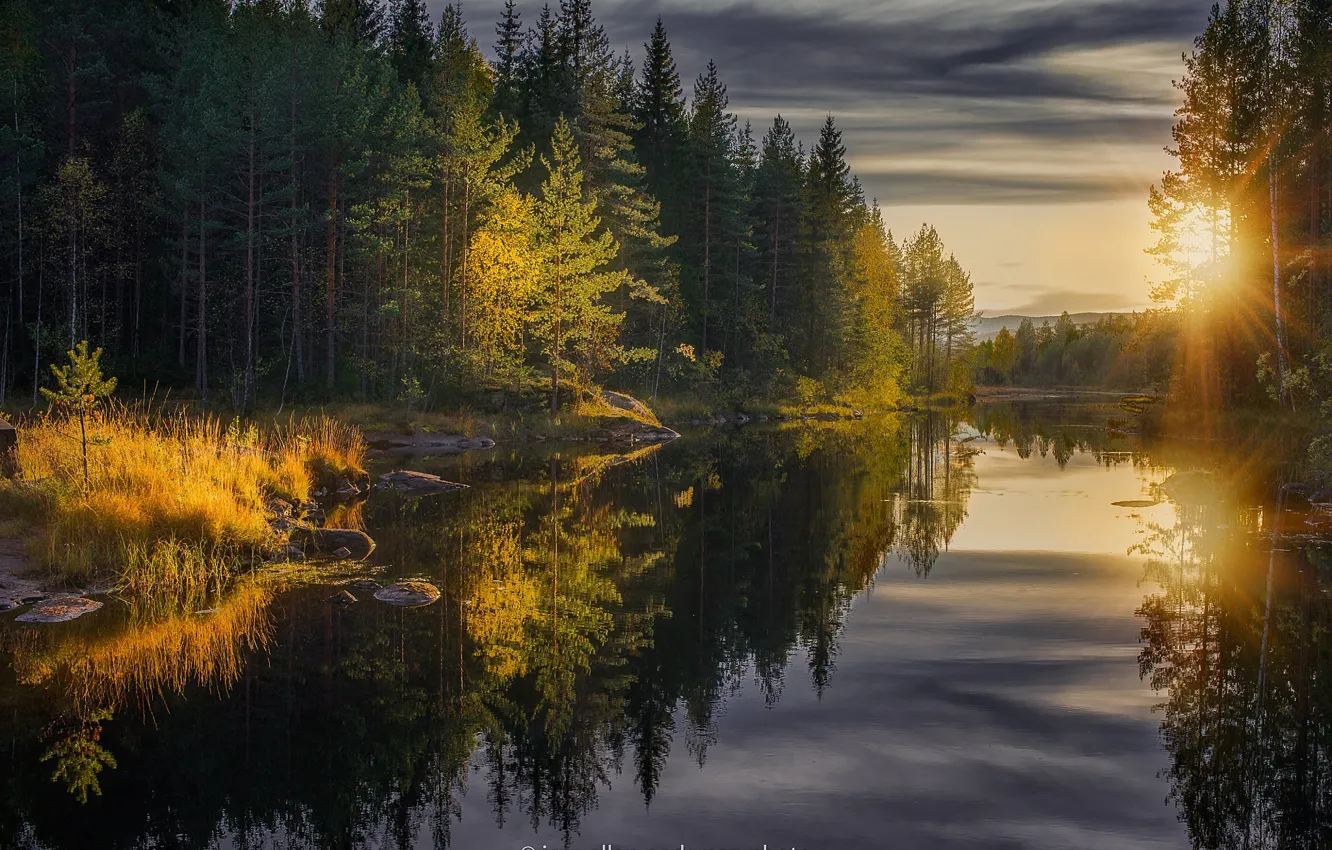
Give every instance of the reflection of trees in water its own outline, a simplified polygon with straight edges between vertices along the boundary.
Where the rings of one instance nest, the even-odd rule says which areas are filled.
[[[899,558],[913,568],[918,576],[927,576],[966,517],[969,495],[977,480],[970,454],[959,440],[957,422],[943,414],[931,414],[911,420],[912,437],[902,490],[895,501],[897,539],[894,548]]]
[[[1133,455],[1119,450],[1126,446],[1126,437],[1120,429],[1129,426],[1129,413],[1114,405],[1052,405],[1048,403],[1011,402],[988,405],[975,409],[972,421],[974,428],[981,434],[996,441],[1000,446],[1012,445],[1021,458],[1053,457],[1062,469],[1076,454],[1089,453],[1100,463],[1109,465],[1127,460]]]
[[[732,434],[628,458],[564,457],[496,461],[514,466],[459,498],[374,500],[358,519],[379,540],[378,560],[437,583],[443,597],[432,607],[405,612],[366,602],[346,609],[325,605],[326,587],[285,594],[267,652],[247,654],[229,675],[237,685],[222,699],[200,694],[201,677],[165,684],[155,732],[122,720],[108,725],[103,740],[121,766],[79,820],[32,775],[36,751],[0,765],[6,784],[23,792],[0,806],[0,845],[29,827],[52,847],[86,845],[85,824],[97,823],[99,846],[208,846],[222,827],[244,844],[404,845],[423,831],[447,847],[465,788],[488,800],[497,821],[557,830],[572,842],[583,818],[623,768],[651,804],[669,755],[705,763],[725,702],[752,679],[771,705],[781,698],[790,661],[803,657],[811,686],[820,694],[833,684],[841,636],[851,604],[892,552],[909,553],[924,573],[961,523],[973,476],[944,419],[926,418],[807,432]],[[42,715],[28,699],[29,730]]]
[[[1332,559],[1323,547],[1273,551],[1260,510],[1199,506],[1178,509],[1174,525],[1150,527],[1142,550],[1149,555],[1147,578],[1161,587],[1144,599],[1140,671],[1165,697],[1161,735],[1172,762],[1168,772],[1173,796],[1195,848],[1281,847],[1316,848],[1332,846],[1332,689],[1332,649],[1325,637],[1332,620],[1328,580]]]

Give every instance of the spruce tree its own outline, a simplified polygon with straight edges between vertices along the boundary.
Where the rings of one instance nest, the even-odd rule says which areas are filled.
[[[517,10],[514,0],[506,0],[503,16],[495,28],[496,37],[495,50],[497,58],[494,68],[494,80],[495,94],[492,107],[496,113],[512,121],[522,122],[522,90],[525,84],[522,65],[523,35],[521,16]]]
[[[425,6],[424,0],[399,0],[392,8],[388,37],[390,58],[400,80],[405,83],[410,82],[420,88],[429,70],[435,39]]]

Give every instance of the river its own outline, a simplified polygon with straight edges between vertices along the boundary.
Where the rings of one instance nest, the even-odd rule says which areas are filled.
[[[804,427],[734,427],[692,432],[672,444],[616,457],[578,445],[396,461],[471,485],[469,490],[417,500],[377,493],[366,503],[330,508],[330,523],[365,529],[380,545],[366,564],[286,567],[243,579],[227,597],[174,606],[119,600],[71,624],[26,626],[0,618],[0,710],[11,739],[0,753],[0,848],[679,848],[1073,848],[1326,847],[1331,843],[1332,658],[1327,551],[1303,536],[1310,515],[1273,499],[1285,450],[1279,435],[1256,435],[1246,444],[1142,438],[1117,403],[992,403],[960,416],[929,414]],[[360,589],[354,606],[325,601],[352,580],[412,578],[437,584],[443,598],[424,609],[391,609]],[[1210,468],[1209,493],[1180,505],[1158,491],[1176,470]]]

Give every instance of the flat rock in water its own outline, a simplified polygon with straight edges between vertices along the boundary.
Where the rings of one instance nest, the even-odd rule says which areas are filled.
[[[1156,500],[1126,500],[1113,502],[1112,506],[1124,508],[1146,508],[1153,507],[1161,503]]]
[[[356,597],[348,591],[344,589],[329,597],[325,602],[335,605],[349,605],[354,604],[358,601]]]
[[[363,579],[352,582],[351,588],[364,591],[376,591],[381,589],[382,585],[375,581],[370,579]]]
[[[103,607],[103,603],[80,597],[63,597],[48,600],[44,603],[18,616],[15,622],[30,623],[57,623],[70,621],[97,610]]]
[[[416,581],[409,581],[385,587],[377,591],[374,595],[377,600],[398,607],[410,608],[426,606],[440,599],[440,591],[434,586],[426,582]]]
[[[341,560],[345,560],[351,558],[351,551],[345,546],[336,550],[332,553],[333,557]]]
[[[308,544],[315,552],[328,556],[333,556],[345,548],[348,554],[345,559],[360,561],[368,558],[375,548],[375,541],[363,532],[352,530],[315,528],[317,529],[301,529],[298,536]]]
[[[1161,485],[1161,491],[1174,502],[1183,505],[1201,505],[1215,503],[1219,497],[1217,481],[1214,475],[1205,471],[1196,470],[1176,473],[1165,480]]]
[[[451,482],[431,474],[407,470],[396,470],[379,476],[382,488],[408,496],[427,496],[467,489],[467,485]]]

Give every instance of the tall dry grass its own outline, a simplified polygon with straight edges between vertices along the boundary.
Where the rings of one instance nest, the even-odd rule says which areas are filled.
[[[15,479],[0,484],[0,507],[25,517],[37,526],[31,553],[51,570],[70,581],[117,575],[123,585],[143,586],[204,581],[217,568],[230,568],[274,547],[279,541],[270,524],[269,498],[300,502],[309,498],[313,476],[335,474],[360,477],[365,448],[357,431],[325,418],[295,420],[267,432],[235,422],[225,427],[217,418],[155,412],[136,406],[111,405],[89,425],[89,480],[85,487],[77,430],[70,422],[50,415],[19,424]]]

